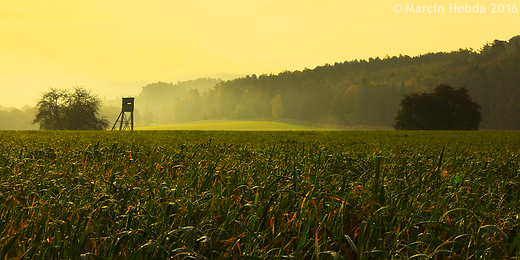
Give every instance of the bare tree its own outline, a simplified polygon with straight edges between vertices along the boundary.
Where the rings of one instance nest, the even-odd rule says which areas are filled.
[[[99,98],[88,91],[81,87],[74,87],[74,92],[61,89],[51,88],[49,92],[43,93],[36,106],[37,112],[36,118],[33,120],[33,124],[39,123],[41,130],[100,130],[108,128],[108,120],[99,117],[99,113],[101,102]]]

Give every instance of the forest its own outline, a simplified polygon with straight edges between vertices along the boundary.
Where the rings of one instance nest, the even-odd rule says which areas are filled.
[[[35,130],[39,127],[30,123],[33,121],[36,114],[36,109],[27,105],[19,109],[11,107],[5,107],[0,105],[0,130]]]
[[[520,130],[520,35],[506,41],[498,40],[485,44],[480,50],[462,49],[450,52],[428,53],[412,57],[406,55],[390,56],[348,61],[322,65],[315,68],[271,74],[251,75],[230,80],[203,78],[174,83],[158,82],[145,85],[136,99],[135,121],[137,126],[173,124],[212,119],[251,120],[257,119],[299,123],[316,126],[385,126],[389,128],[394,124],[401,99],[407,94],[414,92],[430,92],[437,84],[448,84],[455,88],[466,87],[474,101],[482,107],[482,121],[479,129],[500,130]],[[105,101],[100,113],[113,123],[121,110],[121,97]],[[17,124],[26,129],[31,126],[30,121],[24,122],[34,112],[27,108],[24,112],[15,109],[9,112],[4,109],[0,114],[2,118],[12,118],[14,113],[24,116],[17,119]],[[18,129],[11,126],[0,125],[0,129]]]
[[[407,56],[376,58],[348,61],[332,65],[328,64],[301,71],[285,71],[278,74],[251,75],[233,80],[222,81],[209,79],[200,79],[189,82],[180,82],[176,84],[160,82],[145,86],[136,100],[136,106],[140,103],[141,124],[167,124],[214,119],[250,120],[263,119],[282,121],[292,121],[315,125],[340,125],[391,126],[395,121],[400,101],[406,93],[431,91],[437,84],[449,84],[455,88],[466,87],[474,101],[482,106],[482,118],[481,129],[520,130],[520,36],[516,36],[507,41],[496,41],[486,44],[479,50],[465,49],[449,52],[428,53],[414,57]]]
[[[394,122],[401,100],[405,94],[417,91],[430,91],[438,84],[449,84],[455,88],[466,87],[474,101],[482,106],[482,116],[481,129],[520,130],[520,36],[516,36],[507,41],[496,40],[486,44],[479,50],[465,49],[449,52],[428,53],[414,57],[407,56],[376,58],[348,61],[331,65],[327,64],[302,71],[285,71],[275,75],[271,74],[253,75],[218,83],[214,88],[202,92],[195,90],[190,91],[187,96],[174,102],[172,108],[172,120],[177,123],[209,119],[256,119],[293,120],[318,125],[322,124],[384,126],[391,126]]]

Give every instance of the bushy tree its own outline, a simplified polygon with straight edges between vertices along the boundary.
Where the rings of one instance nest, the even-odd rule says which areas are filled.
[[[102,130],[108,128],[108,120],[99,117],[99,113],[101,102],[99,98],[88,91],[81,87],[75,87],[73,93],[67,90],[52,88],[47,92],[43,93],[36,106],[37,114],[32,124],[38,123],[41,130]]]
[[[414,92],[404,97],[401,101],[401,108],[396,118],[396,122],[394,128],[398,130],[478,130],[481,119],[481,107],[477,103],[473,102],[466,88],[455,89],[449,85],[444,84],[437,85],[432,93]]]

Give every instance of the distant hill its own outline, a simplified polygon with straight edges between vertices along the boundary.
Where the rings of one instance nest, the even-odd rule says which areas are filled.
[[[20,109],[9,107],[0,106],[0,130],[34,130],[38,129],[38,125],[33,125],[32,122],[36,114],[36,110],[33,107],[25,106]]]
[[[189,91],[184,98],[180,98],[176,101],[159,99],[157,93],[155,100],[162,105],[173,107],[171,120],[176,123],[203,120],[219,119],[248,120],[259,118],[267,118],[302,121],[312,124],[332,124],[349,126],[366,125],[391,126],[399,108],[399,103],[403,96],[414,91],[430,91],[439,83],[451,84],[455,88],[466,87],[474,101],[482,106],[482,118],[481,129],[520,129],[520,36],[516,36],[507,41],[496,40],[486,44],[479,50],[465,49],[449,52],[428,53],[414,57],[407,56],[376,58],[348,61],[320,66],[302,71],[285,71],[276,75],[272,74],[252,75],[232,80],[217,82],[215,86],[204,91]]]
[[[404,95],[416,91],[430,92],[437,84],[444,83],[456,88],[466,87],[474,101],[482,106],[482,118],[481,129],[520,130],[520,36],[516,36],[506,41],[497,40],[486,44],[478,50],[460,48],[456,51],[428,53],[413,57],[405,55],[339,62],[332,65],[328,64],[301,71],[285,71],[278,74],[251,75],[229,80],[202,78],[174,83],[159,82],[146,85],[136,99],[135,121],[137,126],[176,124],[204,120],[255,120],[259,119],[302,122],[308,125],[338,125],[346,128],[367,127],[391,127],[397,114],[400,101]],[[120,100],[113,100],[105,103],[103,114],[108,116],[109,121],[114,121],[120,110]]]
[[[176,83],[159,82],[147,84],[136,97],[134,118],[137,125],[166,124],[171,124],[175,122],[173,116],[173,108],[176,101],[184,99],[189,93],[194,91],[199,92],[203,92],[216,86],[216,84],[222,81],[221,79],[207,78],[200,78],[192,80],[180,81]],[[105,100],[103,102],[102,114],[106,116],[110,122],[115,122],[121,110],[121,98]]]
[[[173,119],[173,112],[174,104],[177,100],[181,100],[188,96],[190,92],[203,92],[216,86],[216,84],[222,81],[221,79],[205,78],[199,78],[199,79],[183,81],[175,84],[171,83],[161,82],[154,83],[144,86],[141,92],[137,97],[136,108],[140,110],[143,120],[145,124],[153,122],[162,124],[171,123]],[[153,115],[153,119],[149,117]]]
[[[301,71],[285,71],[278,74],[251,75],[229,80],[202,78],[174,83],[158,82],[146,85],[136,97],[135,121],[137,126],[156,125],[167,125],[206,120],[275,120],[285,122],[303,122],[307,125],[338,125],[348,129],[359,127],[391,127],[398,110],[400,101],[404,95],[416,91],[430,91],[439,83],[451,84],[455,88],[466,87],[474,101],[482,106],[482,118],[481,129],[520,130],[520,35],[506,41],[498,40],[486,44],[479,50],[465,49],[449,52],[428,53],[413,57],[405,55],[339,62]],[[35,113],[34,109],[29,107],[19,109],[0,107],[0,130],[36,129],[31,123]],[[121,110],[121,99],[103,101],[102,113],[112,124]]]

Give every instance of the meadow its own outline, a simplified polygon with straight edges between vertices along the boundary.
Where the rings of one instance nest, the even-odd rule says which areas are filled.
[[[271,132],[249,131],[84,131],[6,131],[0,134],[0,259],[520,259],[520,253],[520,157],[520,132],[340,131],[285,131]]]
[[[253,120],[249,121],[237,120],[203,120],[193,122],[169,125],[158,125],[139,127],[134,128],[137,130],[194,130],[201,131],[199,130],[222,131],[321,131],[328,130],[326,131],[339,130],[388,130],[392,128],[385,126],[351,126],[329,125],[306,125],[301,122],[296,122]]]
[[[234,131],[284,131],[327,130],[316,127],[308,126],[280,122],[266,121],[256,121],[222,120],[204,120],[200,121],[171,125],[160,125],[140,127],[136,127],[136,130],[203,130]]]

